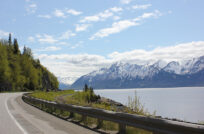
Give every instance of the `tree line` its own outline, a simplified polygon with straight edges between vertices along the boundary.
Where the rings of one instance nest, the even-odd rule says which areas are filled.
[[[18,42],[16,38],[12,41],[11,34],[9,34],[9,39],[7,40],[0,40],[0,91],[19,91],[40,90],[57,90],[59,85],[57,78],[42,65],[41,64],[39,59],[34,59],[33,56],[32,52],[30,48],[24,46],[23,52],[20,51],[19,48]]]

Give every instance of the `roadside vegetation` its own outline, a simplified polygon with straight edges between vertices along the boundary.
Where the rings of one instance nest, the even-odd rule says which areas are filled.
[[[17,39],[14,39],[12,42],[11,33],[8,40],[0,40],[0,92],[21,91],[45,90],[49,89],[50,90],[57,90],[59,84],[56,77],[43,66],[41,64],[39,60],[40,59],[34,59],[33,56],[31,49],[24,46],[23,52],[20,51]]]
[[[124,112],[133,114],[137,114],[141,115],[150,116],[150,114],[144,108],[136,94],[135,92],[135,98],[129,98],[128,107],[121,104],[113,101],[106,98],[100,97],[101,96],[95,94],[93,88],[86,85],[85,84],[83,91],[66,90],[62,91],[56,91],[58,92],[53,91],[47,92],[37,91],[30,94],[33,97],[42,99],[50,101],[55,101],[59,103],[71,104],[76,105],[91,107],[103,109],[113,111],[120,112]],[[98,121],[96,118],[89,117],[83,118],[83,116],[78,114],[74,113],[73,120],[91,128],[95,128]],[[102,124],[101,129],[103,131],[113,132],[117,132],[119,128],[118,124],[113,122],[107,121],[104,120]],[[150,132],[136,128],[127,126],[126,130],[127,134],[151,134],[151,132]],[[53,112],[53,110],[48,108],[43,109],[48,112],[53,113],[56,115],[65,118],[70,116],[69,112],[57,110],[57,109]]]

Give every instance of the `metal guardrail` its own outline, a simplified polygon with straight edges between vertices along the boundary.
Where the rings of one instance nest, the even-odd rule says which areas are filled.
[[[155,134],[204,134],[204,125],[189,123],[178,121],[169,120],[160,118],[156,118],[143,116],[132,114],[117,112],[109,111],[101,109],[73,105],[65,104],[59,104],[55,102],[48,101],[40,99],[34,98],[25,94],[21,98],[26,102],[32,104],[30,105],[34,105],[38,104],[57,109],[58,109],[72,113],[69,115],[73,115],[73,113],[81,114],[84,117],[88,116],[90,117],[97,118],[98,120],[98,126],[99,128],[103,120],[105,120],[115,122],[119,124],[119,133],[123,134],[127,131],[125,130],[127,125],[130,126],[134,127],[139,128],[153,132]]]

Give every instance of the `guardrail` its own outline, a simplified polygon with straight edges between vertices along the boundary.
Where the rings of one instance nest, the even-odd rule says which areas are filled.
[[[98,120],[98,127],[99,129],[101,125],[103,120],[105,120],[115,122],[119,124],[119,133],[124,134],[125,134],[126,130],[126,126],[130,126],[134,127],[139,128],[153,132],[155,134],[204,134],[204,125],[202,125],[190,123],[178,121],[169,120],[160,118],[156,118],[143,116],[132,114],[117,112],[109,111],[101,109],[73,105],[65,104],[59,104],[55,102],[48,101],[40,99],[34,98],[25,94],[22,97],[23,100],[28,103],[32,105],[39,105],[42,107],[48,107],[61,110],[70,112],[70,116],[73,116],[73,112],[82,115],[83,117],[87,117],[87,116],[95,118],[99,119]]]

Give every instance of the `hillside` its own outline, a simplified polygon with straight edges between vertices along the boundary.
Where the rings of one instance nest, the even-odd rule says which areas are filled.
[[[81,77],[72,84],[71,88],[77,89],[81,89],[85,83],[93,87],[94,88],[100,88],[98,89],[105,88],[103,89],[110,88],[140,88],[163,87],[174,87],[197,86],[204,86],[204,56],[201,57],[192,59],[193,60],[184,61],[181,63],[174,61],[173,61],[169,63],[163,63],[162,61],[158,61],[153,64],[149,65],[141,65],[125,63],[116,63],[107,68],[103,68],[97,71],[95,71]]]
[[[14,39],[13,44],[12,42],[11,35],[9,35],[9,40],[0,40],[0,91],[17,91],[38,90],[57,90],[59,84],[56,77],[43,66],[41,65],[39,60],[33,58],[32,52],[30,48],[24,47],[24,49],[22,53],[20,52],[19,47],[17,40],[18,39]]]

